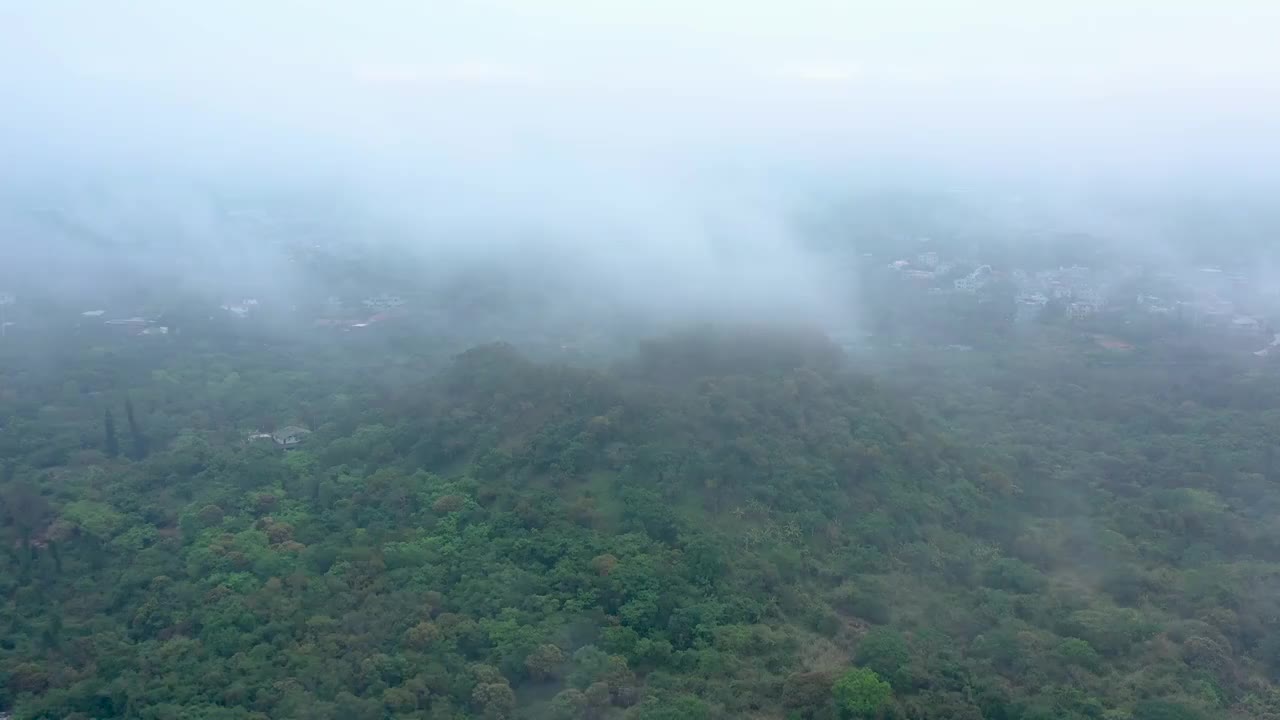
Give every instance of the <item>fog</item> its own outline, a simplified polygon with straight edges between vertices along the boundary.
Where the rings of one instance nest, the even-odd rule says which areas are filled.
[[[0,617],[0,717],[607,718],[1280,718],[1280,230],[1280,0],[124,0],[0,0]]]
[[[180,273],[185,285],[274,284],[287,293],[293,273],[273,231],[228,221],[228,198],[249,199],[268,214],[307,218],[328,241],[396,249],[432,278],[487,262],[528,265],[578,304],[619,304],[668,316],[772,314],[853,323],[851,251],[838,263],[813,251],[812,244],[856,243],[881,210],[865,199],[897,193],[946,198],[956,213],[941,213],[924,200],[908,211],[999,237],[1029,230],[1091,233],[1123,247],[1194,257],[1206,223],[1260,247],[1276,227],[1266,203],[1280,165],[1280,48],[1271,40],[1280,12],[1275,3],[1078,2],[1050,8],[1000,2],[845,3],[615,2],[490,0],[481,2],[221,3],[197,8],[161,2],[8,4],[0,15],[0,148],[6,205],[2,242],[10,267],[64,263],[57,280],[83,289],[112,262],[139,272]],[[828,214],[852,197],[863,212],[819,239],[802,231],[802,218]]]

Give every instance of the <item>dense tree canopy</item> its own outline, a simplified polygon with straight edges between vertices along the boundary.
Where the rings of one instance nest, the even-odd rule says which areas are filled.
[[[1280,535],[1272,437],[1280,430],[1279,387],[1269,369],[1100,362],[1072,345],[933,356],[883,356],[852,363],[819,334],[762,328],[689,332],[645,343],[632,358],[594,370],[533,361],[506,344],[476,346],[440,368],[408,340],[396,352],[172,339],[148,346],[95,340],[35,362],[7,355],[0,395],[4,561],[0,571],[0,705],[21,718],[814,718],[1130,719],[1280,717]],[[313,430],[292,450],[254,436],[292,425]]]

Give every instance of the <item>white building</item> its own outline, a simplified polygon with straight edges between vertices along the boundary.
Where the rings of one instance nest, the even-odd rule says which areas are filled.
[[[311,434],[311,430],[296,426],[288,426],[271,434],[272,440],[279,446],[286,448],[290,448],[295,447],[303,442],[307,436]]]
[[[1259,333],[1262,327],[1260,321],[1255,318],[1247,316],[1237,316],[1231,320],[1230,329],[1234,332],[1243,335],[1251,335]]]
[[[1015,320],[1021,322],[1028,322],[1039,318],[1049,300],[1044,294],[1037,292],[1023,292],[1016,297],[1016,303]]]
[[[1103,294],[1097,287],[1087,286],[1076,289],[1072,294],[1072,298],[1075,302],[1090,305],[1097,309],[1101,308],[1104,303]]]
[[[237,302],[230,302],[221,306],[221,308],[237,317],[242,318],[247,317],[254,307],[258,306],[258,300],[250,298]]]
[[[983,265],[976,269],[966,277],[955,280],[953,285],[958,292],[974,293],[983,288],[989,283],[992,271],[989,265]]]
[[[1072,302],[1066,306],[1066,315],[1068,319],[1074,320],[1078,320],[1090,317],[1096,313],[1098,308],[1090,303],[1078,302]]]
[[[398,296],[390,295],[385,292],[377,296],[365,299],[363,302],[366,308],[378,312],[383,312],[403,306],[405,301]]]

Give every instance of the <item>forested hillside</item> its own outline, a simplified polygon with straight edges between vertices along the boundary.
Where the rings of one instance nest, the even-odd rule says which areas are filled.
[[[978,720],[1280,718],[1280,527],[1273,521],[1280,504],[1272,439],[1280,427],[1275,376],[1268,368],[1106,362],[1073,348],[850,360],[821,335],[791,329],[700,329],[644,343],[631,356],[604,369],[534,362],[507,344],[477,346],[438,368],[409,346],[369,354],[350,346],[321,349],[253,342],[220,346],[177,338],[150,345],[47,348],[40,362],[6,354],[0,397],[4,558],[0,573],[0,705],[19,718],[478,718],[674,720],[688,718],[953,718]],[[286,449],[268,436],[289,425],[312,431]]]

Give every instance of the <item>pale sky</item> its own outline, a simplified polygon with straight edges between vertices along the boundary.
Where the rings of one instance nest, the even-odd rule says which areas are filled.
[[[1146,157],[1175,152],[1243,157],[1260,143],[1273,143],[1270,130],[1280,114],[1280,2],[1261,0],[894,1],[822,0],[471,0],[328,2],[223,0],[215,2],[0,2],[0,126],[4,141],[27,154],[85,151],[91,145],[139,149],[217,143],[261,147],[395,151],[439,144],[442,135],[474,152],[530,148],[549,141],[595,143],[604,148],[779,142],[830,148],[909,146],[920,152],[988,152],[1006,142],[1018,152],[1041,152],[1049,141],[1069,147],[1145,147]]]
[[[793,200],[900,182],[912,191],[959,187],[991,205],[1036,194],[1070,210],[1063,227],[1113,227],[1090,195],[1116,189],[1177,198],[1190,185],[1239,205],[1244,190],[1265,198],[1280,175],[1280,3],[1275,0],[881,0],[365,0],[358,2],[283,0],[0,0],[0,186],[24,189],[88,178],[125,198],[108,205],[177,216],[173,227],[193,227],[204,214],[182,210],[186,192],[198,207],[203,178],[246,192],[317,182],[341,201],[369,208],[369,216],[431,238],[430,250],[500,255],[487,237],[555,237],[577,268],[617,295],[735,306],[826,307],[848,281],[797,250],[786,220]],[[813,298],[758,294],[761,287],[815,291]],[[684,274],[652,283],[676,259]]]

